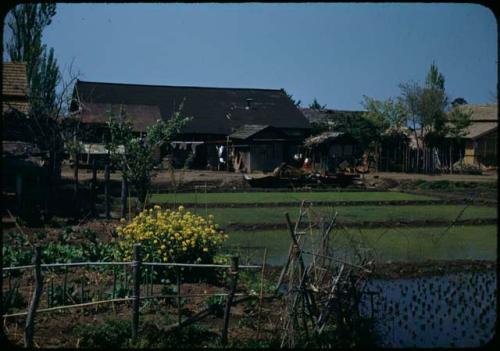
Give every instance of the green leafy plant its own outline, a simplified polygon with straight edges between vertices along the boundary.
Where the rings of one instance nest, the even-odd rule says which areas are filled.
[[[223,316],[224,312],[226,297],[224,296],[211,296],[207,299],[206,303],[208,310],[214,315],[219,318]]]

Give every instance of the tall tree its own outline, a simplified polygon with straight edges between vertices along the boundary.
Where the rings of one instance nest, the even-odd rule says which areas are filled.
[[[42,37],[43,31],[47,26],[51,24],[52,18],[56,13],[56,4],[47,3],[37,4],[28,3],[19,5],[12,9],[7,16],[7,25],[10,30],[11,35],[6,44],[6,50],[11,61],[16,62],[25,62],[27,66],[27,76],[30,87],[30,102],[32,110],[35,114],[44,113],[51,113],[56,104],[56,87],[60,77],[59,69],[54,54],[53,49],[47,50],[46,46],[42,42]]]

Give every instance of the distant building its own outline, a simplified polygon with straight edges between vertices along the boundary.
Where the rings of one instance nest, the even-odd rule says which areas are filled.
[[[498,105],[494,104],[488,105],[460,105],[460,108],[472,113],[471,119],[472,123],[467,129],[467,133],[465,137],[466,143],[464,157],[464,163],[478,166],[493,167],[497,167],[498,147]]]
[[[290,159],[309,132],[311,125],[283,90],[168,86],[104,83],[77,81],[74,91],[74,100],[72,111],[77,111],[81,119],[81,124],[84,129],[93,131],[83,142],[89,158],[93,150],[106,151],[95,145],[103,145],[107,137],[108,109],[118,110],[122,105],[135,130],[139,135],[159,119],[168,120],[183,102],[183,116],[192,116],[193,120],[183,129],[172,144],[174,165],[181,166],[189,159],[192,167],[202,169],[210,168],[223,169],[234,166],[235,159],[244,159],[241,170],[251,171],[258,170],[271,170]],[[275,135],[264,140],[259,140],[259,133],[271,133]],[[166,155],[166,150],[158,150],[158,160]],[[245,149],[244,145],[252,145]]]

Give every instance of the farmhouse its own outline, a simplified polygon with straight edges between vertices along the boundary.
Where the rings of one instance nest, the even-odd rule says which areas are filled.
[[[139,135],[159,119],[167,120],[182,106],[182,115],[193,117],[192,121],[182,129],[174,142],[169,146],[173,148],[172,161],[175,167],[183,167],[188,161],[191,168],[237,169],[246,171],[263,170],[271,170],[290,159],[309,132],[310,126],[307,120],[283,90],[169,86],[105,83],[77,81],[74,91],[74,98],[71,110],[79,115],[82,128],[88,132],[83,140],[86,155],[82,155],[84,161],[88,161],[91,156],[105,153],[104,143],[108,137],[107,133],[108,110],[118,110],[122,105],[135,130]],[[158,161],[167,155],[167,148],[158,151]]]
[[[464,163],[472,165],[490,167],[497,167],[498,147],[498,105],[493,104],[487,105],[462,105],[459,107],[472,113],[471,117],[472,123],[467,129],[465,150],[464,157]]]
[[[39,202],[40,180],[44,173],[45,156],[33,140],[31,131],[29,127],[29,119],[28,115],[30,108],[28,98],[29,88],[26,71],[26,63],[3,62],[2,79],[2,192],[6,201],[6,206],[17,211],[17,213],[28,208],[33,208]]]

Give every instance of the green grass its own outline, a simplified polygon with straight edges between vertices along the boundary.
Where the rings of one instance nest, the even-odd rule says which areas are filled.
[[[453,227],[444,234],[444,227],[419,228],[369,229],[350,229],[346,231],[339,229],[333,233],[331,244],[339,255],[345,254],[349,255],[352,252],[350,242],[354,240],[360,243],[362,247],[369,249],[377,261],[411,261],[472,259],[497,260],[497,226],[486,225],[488,226],[461,226]],[[226,245],[233,246],[262,246],[268,248],[268,264],[279,265],[285,262],[291,240],[288,232],[284,230],[275,230],[273,231],[262,231],[230,232]],[[263,255],[259,252],[257,258]]]
[[[338,214],[338,220],[344,222],[377,221],[400,221],[423,220],[438,220],[453,221],[464,208],[464,205],[407,205],[405,206],[339,206],[334,208],[330,207],[313,207],[311,214],[316,218],[322,215],[329,216],[336,210]],[[239,223],[285,223],[285,218],[284,213],[288,212],[293,220],[298,214],[298,207],[253,207],[249,208],[223,208],[193,209],[192,211],[204,217],[206,213],[213,214],[217,223],[224,225]],[[471,206],[466,208],[460,219],[484,218],[497,218],[497,208],[487,207]]]
[[[300,202],[301,200],[320,201],[382,201],[405,200],[432,200],[437,198],[428,196],[408,194],[396,192],[239,192],[237,193],[183,193],[153,194],[151,198],[151,203],[174,203],[178,204],[187,203],[197,203],[202,204],[209,203],[264,203],[287,202]]]

